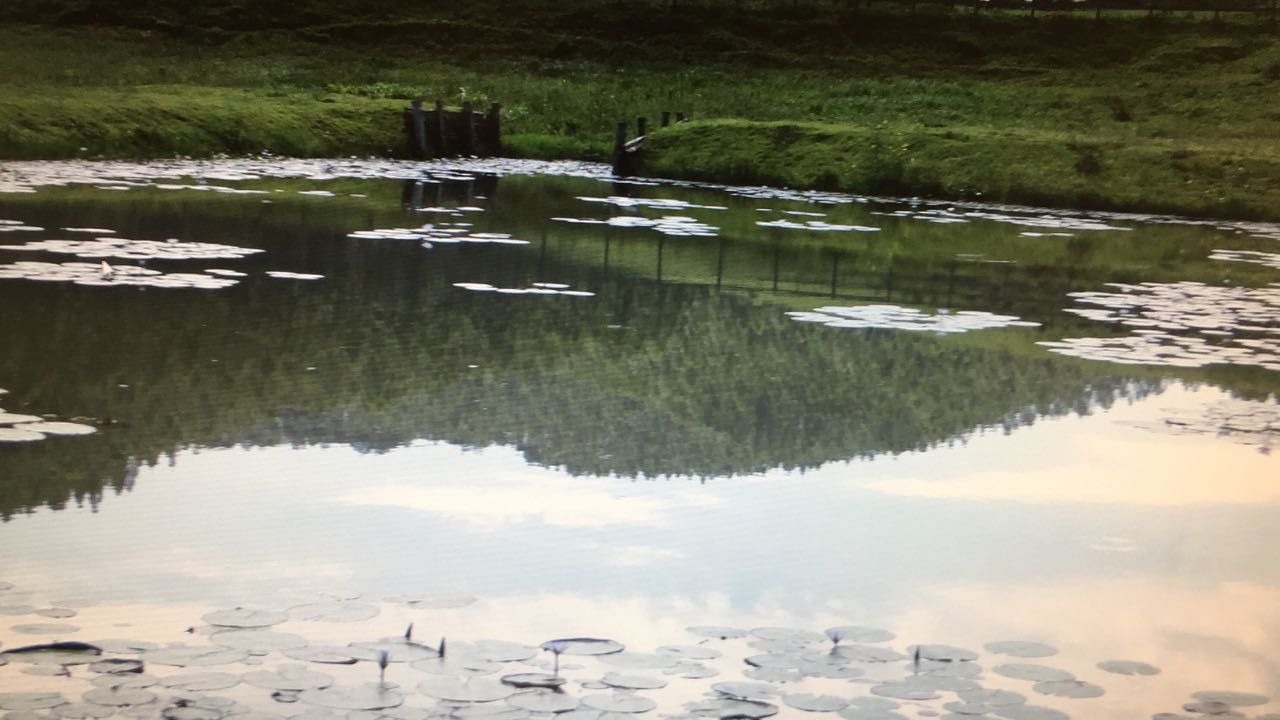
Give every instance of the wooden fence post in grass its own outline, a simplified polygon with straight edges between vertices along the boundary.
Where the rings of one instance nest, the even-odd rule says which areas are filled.
[[[677,112],[675,115],[675,119],[677,123],[685,122],[685,114],[682,112]]]
[[[660,126],[664,128],[670,126],[671,114],[669,111],[661,111]]]
[[[636,133],[637,137],[644,137],[647,133],[647,119],[643,116],[637,118],[637,131]]]
[[[425,114],[422,108],[422,101],[416,99],[411,102],[411,110],[410,108],[413,150],[417,157],[424,159],[428,157],[428,147],[426,135],[426,129]]]
[[[497,155],[501,154],[500,125],[500,104],[494,101],[490,106],[487,114],[488,124],[487,135],[485,142],[488,154]]]
[[[474,112],[470,101],[463,101],[460,118],[461,124],[461,131],[460,129],[462,147],[461,154],[465,156],[470,156],[475,154],[475,121]]]
[[[446,120],[444,108],[442,101],[437,99],[435,106],[435,131],[438,142],[434,147],[435,155],[439,157],[443,157],[447,155],[449,151],[446,129]]]

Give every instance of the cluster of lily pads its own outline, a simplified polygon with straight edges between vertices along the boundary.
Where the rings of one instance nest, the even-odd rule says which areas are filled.
[[[1210,436],[1229,439],[1240,444],[1256,447],[1265,452],[1270,452],[1271,447],[1280,446],[1280,405],[1236,399],[1228,399],[1193,411],[1173,409],[1167,409],[1162,412],[1162,419],[1154,422],[1147,421],[1131,423],[1137,427],[1152,431],[1177,435]]]
[[[90,240],[45,239],[15,246],[11,245],[0,246],[0,250],[45,252],[57,254],[68,254],[87,259],[158,260],[188,260],[239,259],[265,251],[257,248],[246,248],[213,243],[187,242],[171,239],[164,241],[140,240],[115,237],[101,237]]]
[[[835,224],[822,221],[815,221],[797,222],[785,219],[779,219],[771,221],[757,221],[756,225],[761,227],[802,230],[821,232],[876,232],[880,228],[858,225]]]
[[[1224,261],[1244,262],[1257,264],[1276,269],[1280,269],[1280,254],[1246,250],[1214,249],[1209,259]]]
[[[1196,281],[1172,283],[1109,284],[1120,292],[1087,291],[1070,293],[1078,302],[1099,307],[1065,309],[1088,319],[1137,328],[1132,335],[1112,338],[1067,338],[1061,341],[1047,341],[1038,343],[1059,354],[1131,364],[1158,364],[1182,367],[1197,367],[1217,363],[1252,365],[1280,370],[1280,282],[1259,288],[1210,286]]]
[[[414,228],[391,228],[353,231],[347,236],[355,239],[398,240],[418,241],[426,248],[430,248],[437,244],[458,244],[462,243],[489,244],[528,245],[529,241],[517,239],[506,233],[480,232],[473,232],[469,223],[430,223]]]
[[[6,265],[0,265],[0,279],[23,279],[52,282],[68,282],[85,286],[127,286],[171,288],[220,289],[237,284],[236,280],[214,275],[195,273],[166,273],[138,266],[122,265],[104,267],[102,263],[77,262],[55,263],[35,261],[21,261]]]
[[[9,232],[39,232],[44,230],[44,228],[37,226],[28,225],[21,221],[9,219],[0,219],[0,233]]]
[[[934,314],[926,313],[918,309],[894,305],[873,304],[856,306],[823,306],[811,311],[793,311],[786,314],[797,321],[819,323],[836,328],[875,328],[942,333],[948,334],[1003,327],[1038,327],[1040,323],[1023,320],[1015,316],[997,314],[981,311],[962,311],[952,312],[941,310]]]
[[[15,443],[39,441],[51,436],[87,435],[96,432],[96,427],[84,423],[55,420],[48,417],[28,414],[8,412],[0,407],[0,443]],[[0,388],[0,396],[8,394],[8,390]]]
[[[513,288],[497,287],[487,283],[467,282],[452,283],[454,287],[475,292],[488,292],[511,295],[562,295],[580,297],[592,297],[596,293],[588,291],[571,289],[571,285],[562,283],[536,282],[527,287],[519,288]]]
[[[669,236],[691,236],[716,237],[720,228],[703,223],[694,217],[669,215],[658,218],[649,218],[637,216],[616,216],[605,219],[556,217],[550,219],[567,223],[604,225],[623,228],[651,228],[662,234]]]
[[[727,206],[697,204],[682,200],[667,198],[640,198],[621,196],[596,197],[588,196],[578,196],[578,199],[583,201],[608,204],[613,206],[629,208],[634,207],[643,207],[666,210],[706,209],[711,210],[727,210]]]

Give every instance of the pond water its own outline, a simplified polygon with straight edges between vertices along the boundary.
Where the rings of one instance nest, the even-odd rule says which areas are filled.
[[[267,159],[207,162],[0,164],[0,715],[6,719],[163,717],[173,720],[453,717],[603,719],[627,717],[1074,718],[1280,717],[1280,456],[1280,226],[918,202],[687,183],[617,181],[598,165],[479,161],[432,165],[378,161],[291,161]],[[12,651],[51,642],[80,642],[57,653]]]

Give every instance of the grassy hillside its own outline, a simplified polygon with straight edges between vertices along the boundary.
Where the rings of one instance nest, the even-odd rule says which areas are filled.
[[[308,156],[406,153],[398,111],[411,97],[504,104],[504,142],[511,154],[606,159],[616,121],[666,110],[688,112],[697,122],[655,135],[647,167],[661,174],[886,192],[1280,219],[1280,38],[1266,17],[1112,14],[1095,23],[1092,13],[985,11],[976,18],[963,9],[923,5],[912,15],[906,5],[802,2],[504,3],[269,1],[184,4],[117,0],[9,0],[0,9],[0,158],[201,155],[261,152]]]

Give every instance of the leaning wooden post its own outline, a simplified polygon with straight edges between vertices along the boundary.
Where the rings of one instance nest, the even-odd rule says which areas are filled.
[[[661,111],[660,126],[664,128],[670,126],[671,114],[669,111]]]
[[[411,119],[413,150],[419,158],[428,158],[428,147],[426,135],[426,129],[425,114],[422,108],[422,101],[414,99],[411,103],[410,115]]]
[[[449,149],[446,131],[446,120],[443,102],[437,98],[435,105],[436,118],[435,129],[439,142],[435,149],[437,156],[443,157],[449,155]]]
[[[647,119],[644,117],[637,117],[637,137],[644,137],[647,133]]]
[[[500,125],[500,103],[494,102],[489,105],[488,116],[489,122],[487,143],[489,146],[489,153],[496,155],[501,154]]]
[[[461,131],[462,144],[461,153],[465,156],[470,156],[475,154],[475,137],[474,114],[471,101],[463,101],[460,118],[462,126]]]
[[[627,131],[627,123],[623,121],[616,124],[615,133],[614,146],[612,159],[613,171],[615,175],[620,175],[624,174],[623,169]]]

